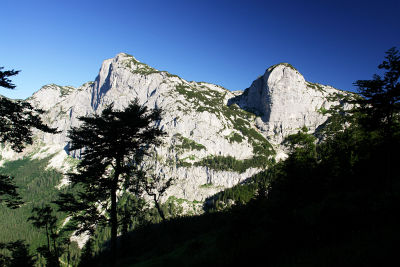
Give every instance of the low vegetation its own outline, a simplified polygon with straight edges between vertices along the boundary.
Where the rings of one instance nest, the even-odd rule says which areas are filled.
[[[231,156],[217,156],[211,155],[194,163],[195,166],[205,166],[217,170],[233,171],[241,173],[252,167],[259,168],[264,168],[272,162],[270,158],[275,152],[269,142],[248,122],[255,119],[255,115],[239,108],[236,104],[226,105],[224,101],[226,93],[212,90],[208,88],[206,90],[192,86],[181,84],[176,86],[176,91],[183,96],[196,107],[198,112],[207,112],[215,114],[221,122],[226,122],[225,127],[231,127],[240,133],[234,133],[226,137],[230,143],[236,142],[240,143],[246,140],[253,148],[254,157],[242,160],[238,160]],[[180,162],[178,166],[183,167],[192,166],[192,163],[184,163]]]
[[[308,87],[321,92],[325,92],[325,91],[322,86],[322,85],[315,83],[309,82],[307,81],[306,83]]]

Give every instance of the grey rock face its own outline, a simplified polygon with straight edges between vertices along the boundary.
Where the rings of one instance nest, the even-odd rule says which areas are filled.
[[[153,149],[153,157],[147,159],[147,163],[156,166],[156,171],[164,175],[178,178],[177,182],[167,193],[166,197],[173,196],[191,201],[201,201],[223,189],[238,184],[267,166],[257,165],[253,159],[260,158],[266,162],[276,155],[269,141],[279,150],[279,144],[285,136],[296,131],[304,125],[313,130],[325,121],[327,117],[318,112],[322,107],[328,109],[331,104],[326,98],[329,94],[340,92],[334,88],[306,82],[301,74],[288,65],[280,64],[272,67],[243,92],[232,92],[216,85],[202,82],[189,82],[167,72],[158,70],[138,61],[132,56],[122,53],[113,58],[105,60],[95,81],[87,83],[78,88],[54,85],[46,85],[28,99],[33,105],[46,111],[42,118],[51,126],[58,128],[61,132],[55,136],[38,132],[36,136],[37,144],[55,147],[60,151],[64,150],[65,159],[68,152],[71,156],[80,155],[75,151],[68,151],[67,131],[79,125],[78,117],[101,112],[106,106],[112,103],[116,109],[123,109],[131,101],[136,98],[149,108],[161,108],[164,112],[159,126],[167,132],[163,145]],[[65,170],[65,165],[59,156],[52,167],[62,166]],[[222,161],[218,166],[211,162]]]
[[[332,104],[338,104],[338,101],[328,101],[327,97],[334,95],[345,95],[346,93],[329,86],[308,82],[304,78],[295,68],[285,62],[271,67],[266,71],[264,75],[255,80],[250,87],[244,93],[233,100],[242,108],[253,111],[260,116],[256,121],[257,127],[266,135],[268,139],[275,143],[280,143],[288,135],[294,133],[305,125],[312,132],[328,118],[321,111],[329,109]]]

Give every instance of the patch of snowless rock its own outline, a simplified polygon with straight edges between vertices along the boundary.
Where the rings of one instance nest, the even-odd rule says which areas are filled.
[[[156,171],[178,179],[176,184],[169,189],[165,198],[172,195],[178,198],[201,201],[223,189],[234,186],[261,170],[251,167],[243,173],[213,170],[206,166],[177,167],[176,163],[178,158],[190,157],[199,160],[208,156],[232,156],[239,160],[253,157],[253,148],[248,139],[241,142],[230,142],[227,136],[237,131],[227,118],[206,110],[199,113],[194,103],[176,90],[177,86],[182,85],[190,87],[194,90],[211,90],[222,94],[224,105],[235,103],[245,110],[250,110],[260,116],[249,120],[250,126],[272,141],[278,149],[278,157],[285,158],[278,146],[284,137],[295,132],[304,125],[314,130],[328,118],[317,111],[323,107],[327,109],[333,104],[326,99],[329,94],[341,92],[331,87],[319,85],[318,89],[312,87],[300,73],[287,64],[279,64],[269,69],[247,89],[243,92],[233,92],[212,84],[189,82],[167,72],[157,70],[137,61],[134,57],[121,53],[114,58],[105,60],[96,79],[77,88],[54,85],[45,86],[28,99],[32,105],[45,111],[43,118],[46,123],[59,129],[60,133],[52,135],[37,132],[36,137],[39,142],[64,148],[64,155],[79,156],[79,152],[70,152],[66,133],[73,127],[79,126],[79,117],[101,112],[108,105],[112,103],[116,109],[123,109],[131,101],[136,98],[150,109],[159,108],[163,109],[163,116],[158,125],[167,132],[164,144],[154,150],[155,157],[148,160],[158,162]],[[171,146],[176,140],[177,135],[187,138],[205,147],[206,149],[178,151]],[[58,162],[62,162],[62,156],[57,154],[58,159],[52,164],[64,170]],[[206,184],[211,186],[201,186]]]
[[[283,63],[274,66],[268,69],[264,75],[255,80],[252,84],[243,94],[236,98],[236,101],[240,107],[258,112],[260,116],[256,120],[257,127],[274,143],[278,144],[282,142],[285,137],[296,132],[305,125],[312,132],[327,119],[327,116],[322,114],[321,109],[329,109],[331,105],[339,103],[336,101],[328,101],[327,97],[334,94],[339,94],[343,95],[348,94],[329,86],[307,82],[301,74],[289,64]]]

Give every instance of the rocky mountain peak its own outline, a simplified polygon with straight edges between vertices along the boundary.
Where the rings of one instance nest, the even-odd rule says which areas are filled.
[[[54,147],[47,151],[59,151],[57,158],[52,166],[67,166],[67,157],[79,155],[79,152],[69,151],[67,134],[69,129],[80,125],[79,117],[101,112],[108,104],[113,103],[116,109],[123,109],[132,100],[136,98],[149,108],[162,108],[163,114],[159,126],[168,133],[162,145],[153,149],[154,155],[147,163],[155,165],[155,170],[169,177],[179,178],[177,184],[170,188],[167,196],[173,196],[191,201],[201,201],[224,188],[233,186],[267,167],[280,149],[279,144],[286,136],[305,126],[312,131],[326,120],[326,116],[319,112],[322,108],[328,108],[332,103],[325,98],[330,94],[341,92],[331,87],[307,82],[298,70],[287,63],[281,63],[271,67],[244,91],[232,92],[222,87],[204,82],[189,82],[177,76],[154,68],[125,53],[121,53],[112,58],[104,61],[94,82],[90,82],[76,88],[66,86],[50,85],[44,86],[29,99],[33,106],[44,109],[43,120],[61,131],[55,135],[37,133],[36,139],[43,150],[47,146]]]
[[[279,63],[268,68],[264,75],[264,79],[267,83],[270,88],[274,88],[279,85],[281,88],[285,88],[290,89],[296,87],[297,84],[301,84],[305,82],[305,80],[301,73],[291,65],[287,63]]]
[[[281,143],[286,136],[295,132],[304,126],[313,131],[327,119],[327,116],[320,112],[323,109],[328,109],[334,102],[326,100],[328,96],[337,94],[342,95],[347,94],[332,87],[306,81],[302,74],[290,64],[286,63],[280,63],[269,67],[265,73],[252,83],[250,87],[246,89],[244,93],[231,101],[232,103],[236,103],[243,109],[253,112],[259,116],[257,120],[257,126],[273,143]]]

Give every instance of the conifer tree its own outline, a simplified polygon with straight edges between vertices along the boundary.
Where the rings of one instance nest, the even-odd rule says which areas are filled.
[[[43,123],[40,117],[43,111],[32,107],[30,103],[20,100],[10,100],[0,95],[0,143],[4,143],[9,144],[14,151],[21,152],[24,148],[26,144],[32,144],[32,127],[48,133],[57,133],[56,129],[51,128]],[[17,208],[22,203],[16,191],[17,188],[12,181],[12,177],[0,175],[0,202],[6,202],[7,206],[11,208]],[[18,74],[21,71],[10,70],[2,71],[3,67],[0,67],[0,87],[8,89],[15,89],[15,86],[9,78],[10,77]]]
[[[27,219],[28,221],[32,221],[32,223],[36,228],[40,229],[44,229],[46,233],[47,246],[42,246],[39,250],[45,257],[47,262],[47,266],[60,266],[59,259],[61,253],[59,243],[59,239],[58,241],[59,235],[57,229],[57,217],[53,214],[53,210],[48,204],[40,208],[35,207],[32,211],[33,215]]]
[[[358,92],[363,97],[354,102],[357,104],[356,112],[360,115],[360,124],[368,135],[377,135],[381,137],[383,144],[381,153],[385,156],[385,177],[389,185],[392,183],[394,173],[392,173],[393,165],[395,164],[394,159],[397,152],[395,148],[395,136],[398,132],[400,128],[400,58],[399,51],[394,47],[387,50],[385,60],[377,67],[385,72],[382,78],[380,75],[375,74],[372,80],[359,80],[354,83],[358,88]],[[380,138],[375,138],[379,140]]]
[[[398,123],[398,118],[400,110],[400,58],[399,51],[394,47],[387,51],[385,59],[378,67],[380,69],[385,70],[384,76],[382,77],[376,74],[374,75],[372,80],[358,80],[354,83],[358,88],[358,92],[363,97],[358,99],[354,102],[358,105],[358,112],[364,115],[364,119],[361,124],[368,129],[366,130],[381,130],[386,137],[391,137],[394,128]]]
[[[132,102],[123,111],[115,110],[112,105],[105,108],[100,115],[96,114],[92,116],[83,117],[79,118],[82,123],[81,127],[76,127],[69,131],[70,149],[80,152],[80,161],[77,168],[77,173],[71,173],[69,177],[73,186],[79,185],[82,189],[77,195],[67,194],[61,194],[59,200],[54,203],[59,204],[60,210],[65,211],[72,215],[79,225],[77,234],[88,232],[92,236],[97,225],[107,225],[111,227],[111,248],[112,260],[115,264],[116,256],[116,243],[118,226],[117,191],[127,184],[134,185],[130,180],[134,179],[134,166],[139,166],[143,157],[151,146],[160,144],[160,137],[165,133],[156,126],[160,119],[160,110],[155,109],[150,111],[144,106],[140,106],[137,99]]]
[[[11,247],[12,254],[11,252],[11,258],[10,262],[8,266],[11,267],[31,267],[35,266],[35,260],[34,260],[32,255],[30,255],[29,250],[29,246],[25,244],[24,243],[23,241],[19,240],[14,242],[8,245]]]

